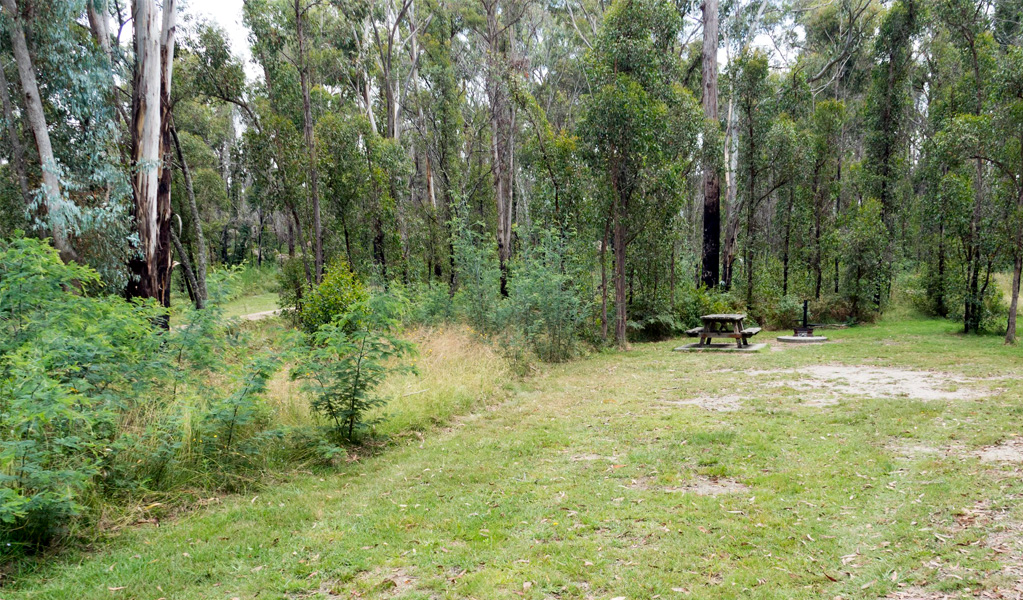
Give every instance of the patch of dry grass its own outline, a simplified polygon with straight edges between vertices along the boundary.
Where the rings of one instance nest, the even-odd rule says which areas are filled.
[[[439,327],[418,328],[409,332],[408,337],[418,347],[418,354],[412,361],[418,372],[392,377],[378,391],[389,401],[375,416],[383,415],[387,418],[378,428],[380,433],[393,436],[405,432],[422,431],[431,426],[444,423],[457,415],[467,413],[500,395],[508,381],[514,378],[508,361],[492,346],[478,339],[465,326],[451,325]]]
[[[386,400],[386,404],[369,415],[370,419],[383,418],[376,431],[380,434],[393,437],[405,433],[425,431],[428,427],[448,422],[454,416],[466,413],[501,394],[505,384],[513,378],[509,362],[490,345],[478,339],[464,326],[448,325],[437,327],[420,327],[406,332],[404,337],[415,343],[418,353],[407,362],[416,367],[416,372],[396,375],[385,381],[377,393]],[[310,409],[308,396],[302,392],[300,382],[290,380],[288,369],[281,369],[270,382],[266,394],[266,401],[274,412],[277,424],[287,426],[299,426],[317,423],[317,417]]]

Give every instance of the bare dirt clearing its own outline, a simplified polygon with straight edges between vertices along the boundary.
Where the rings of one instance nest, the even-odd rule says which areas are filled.
[[[698,476],[680,486],[659,486],[653,477],[644,477],[633,480],[627,487],[636,490],[658,490],[668,493],[688,493],[700,496],[714,496],[746,492],[751,489],[735,479]]]
[[[734,412],[739,410],[744,407],[742,400],[739,396],[729,395],[730,396],[706,397],[683,400],[676,400],[672,401],[666,400],[661,401],[665,404],[676,406],[693,406],[716,412]]]
[[[786,375],[786,379],[767,381],[769,385],[790,387],[799,391],[822,392],[833,394],[858,395],[874,398],[886,398],[901,397],[924,401],[973,399],[982,395],[979,391],[965,387],[975,380],[940,372],[920,371],[881,367],[834,365],[809,365],[798,370],[753,371],[746,373],[753,376]]]
[[[983,462],[1007,462],[1018,463],[1023,462],[1023,440],[1012,438],[997,445],[986,447],[976,452],[976,454]]]

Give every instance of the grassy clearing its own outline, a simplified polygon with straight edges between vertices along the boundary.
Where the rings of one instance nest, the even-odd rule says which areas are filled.
[[[458,332],[419,333],[430,341],[420,358],[421,378],[394,382],[393,431],[409,429],[425,433],[397,438],[395,447],[328,472],[296,476],[257,494],[233,497],[174,522],[122,530],[100,551],[39,563],[0,593],[3,598],[296,598],[341,596],[371,598],[880,598],[901,592],[915,598],[972,597],[976,590],[1011,590],[1020,573],[1023,512],[1014,502],[1023,492],[1018,463],[980,461],[977,451],[1018,436],[1018,415],[1023,414],[1023,351],[1002,345],[997,337],[959,337],[954,323],[912,319],[826,333],[836,342],[819,347],[776,347],[756,355],[672,354],[673,343],[638,345],[628,354],[609,353],[550,368],[527,383],[506,389],[507,374],[483,347],[464,348]],[[870,366],[879,378],[868,394],[841,380],[813,376],[816,365]],[[883,379],[904,376],[948,393],[944,400],[923,400]],[[480,391],[506,400],[432,429],[433,416],[471,410]],[[294,396],[276,389],[276,401],[294,407]]]
[[[231,318],[256,313],[275,310],[279,308],[279,295],[275,292],[267,292],[265,293],[249,296],[244,296],[228,302],[223,305],[224,314],[225,318]]]

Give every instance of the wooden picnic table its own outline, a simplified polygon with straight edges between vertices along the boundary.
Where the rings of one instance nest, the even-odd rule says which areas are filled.
[[[745,328],[742,321],[746,318],[746,314],[712,314],[700,316],[704,326],[688,330],[687,335],[700,338],[699,346],[710,345],[713,338],[728,338],[735,339],[738,347],[749,346],[749,338],[760,332],[762,328]]]

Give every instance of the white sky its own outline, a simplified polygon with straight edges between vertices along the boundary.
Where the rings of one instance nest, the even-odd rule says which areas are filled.
[[[242,25],[242,12],[243,0],[189,0],[183,4],[185,14],[206,17],[216,22],[227,31],[233,54],[243,59],[246,71],[251,78],[255,75],[255,69],[252,63],[248,40],[248,30]]]
[[[185,15],[201,16],[213,20],[227,31],[233,54],[243,59],[246,73],[250,79],[259,77],[257,66],[252,62],[248,39],[248,31],[242,23],[242,14],[243,0],[183,0]],[[772,57],[772,65],[776,68],[787,66],[793,59],[793,48],[779,48],[775,46],[770,36],[761,31],[753,41],[751,45],[762,48]],[[725,53],[722,49],[719,53],[719,62],[724,69],[726,59]]]

